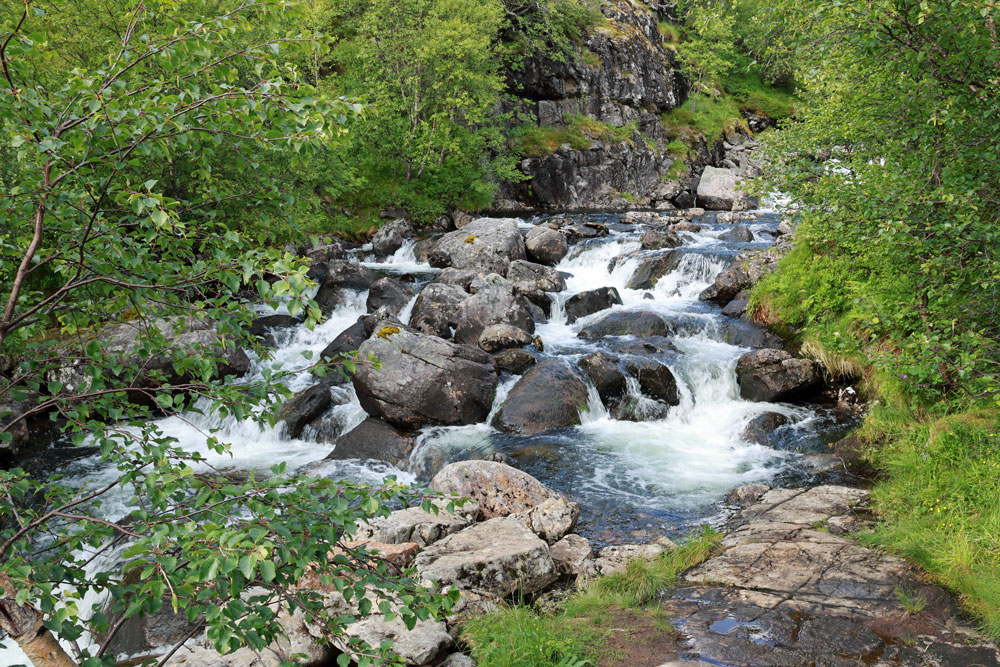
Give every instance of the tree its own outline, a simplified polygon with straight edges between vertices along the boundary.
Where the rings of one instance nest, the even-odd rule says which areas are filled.
[[[252,210],[279,210],[288,201],[279,181],[265,177],[240,192],[220,188],[212,169],[220,160],[254,161],[314,151],[336,136],[358,105],[326,96],[300,80],[286,51],[309,47],[311,37],[283,33],[290,5],[237,0],[191,22],[172,18],[179,2],[136,2],[106,57],[89,65],[52,66],[44,10],[25,0],[20,11],[0,24],[0,132],[15,160],[2,172],[8,189],[0,198],[0,278],[4,287],[0,325],[0,353],[13,362],[0,383],[0,403],[21,408],[4,416],[0,436],[9,441],[20,423],[46,414],[78,445],[93,446],[118,477],[94,488],[71,488],[54,479],[37,481],[20,469],[0,472],[0,618],[6,631],[19,640],[44,639],[46,652],[56,644],[35,632],[38,622],[74,654],[38,664],[112,665],[108,640],[128,619],[170,606],[184,615],[224,653],[242,646],[265,647],[281,634],[278,612],[298,610],[346,650],[340,633],[352,619],[372,612],[395,613],[411,624],[449,605],[449,598],[426,591],[351,539],[359,522],[386,513],[392,504],[419,500],[411,491],[390,481],[379,488],[286,476],[283,465],[243,481],[230,480],[159,429],[157,417],[201,412],[273,423],[273,405],[289,393],[282,383],[291,373],[327,370],[326,361],[296,369],[264,367],[259,377],[235,382],[242,347],[267,355],[248,333],[252,304],[257,298],[316,320],[320,310],[306,295],[306,265],[272,248],[259,248],[220,214],[234,202]],[[299,586],[307,574],[340,592],[345,609],[329,610],[319,594]],[[182,189],[160,182],[164,163],[191,179]],[[355,644],[349,648],[366,664],[385,651]],[[93,559],[117,553],[121,566],[94,571]],[[210,451],[224,454],[229,446],[213,433],[204,434]],[[82,603],[88,593],[100,593],[108,603],[93,609]],[[103,507],[113,499],[131,507],[122,517]]]
[[[697,94],[712,94],[709,86],[717,86],[721,79],[730,72],[735,60],[735,37],[733,28],[734,18],[719,9],[707,7],[689,7],[686,18],[687,37],[679,47],[679,54],[685,67],[684,72],[692,78],[692,111],[697,103]]]

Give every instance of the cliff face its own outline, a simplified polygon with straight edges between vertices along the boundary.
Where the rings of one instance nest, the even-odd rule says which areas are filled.
[[[657,190],[663,191],[662,182],[674,160],[664,150],[668,140],[660,125],[659,115],[677,107],[687,99],[688,83],[679,68],[676,55],[664,42],[657,22],[670,17],[671,7],[668,3],[633,6],[626,0],[612,0],[601,8],[606,20],[588,32],[576,57],[561,62],[544,56],[528,59],[520,70],[510,74],[511,91],[524,101],[524,110],[533,115],[540,127],[565,128],[568,116],[585,116],[615,128],[634,127],[631,137],[622,141],[593,140],[588,148],[575,149],[565,144],[549,155],[524,159],[519,167],[529,180],[507,186],[501,194],[503,208],[526,206],[546,209],[613,208],[637,204],[654,205]]]

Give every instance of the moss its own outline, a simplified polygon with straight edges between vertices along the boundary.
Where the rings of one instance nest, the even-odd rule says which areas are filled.
[[[378,331],[376,335],[381,338],[386,339],[393,335],[400,334],[400,328],[393,326],[387,326],[382,328]]]
[[[469,236],[465,238],[465,243],[469,244],[473,244],[476,240],[477,238],[474,234]]]

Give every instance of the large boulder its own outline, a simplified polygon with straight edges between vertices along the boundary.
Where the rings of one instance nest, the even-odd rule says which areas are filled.
[[[453,425],[479,423],[489,414],[498,379],[492,356],[476,348],[456,344],[400,327],[389,325],[377,330],[359,349],[362,360],[373,354],[381,363],[379,369],[371,364],[360,364],[352,380],[361,405],[367,413],[402,428],[415,429],[428,425]]]
[[[451,338],[452,330],[458,324],[459,305],[468,298],[469,294],[460,286],[451,284],[431,283],[421,291],[414,305],[411,315],[409,325],[422,332],[444,338]]]
[[[736,170],[706,166],[699,182],[697,190],[697,197],[699,206],[711,210],[731,210],[738,195],[737,185],[740,179]]]
[[[521,375],[537,363],[537,357],[526,349],[516,348],[502,350],[493,355],[499,370],[515,375]]]
[[[558,360],[549,360],[534,366],[514,385],[494,420],[494,426],[507,433],[533,434],[549,429],[573,426],[581,423],[580,411],[588,408],[588,391],[584,382],[565,364]]]
[[[494,324],[485,328],[480,336],[478,343],[479,347],[490,354],[506,349],[523,347],[532,343],[532,336],[524,330],[509,324]]]
[[[455,336],[457,342],[470,345],[476,345],[484,330],[492,324],[508,324],[530,333],[534,333],[534,321],[525,298],[514,291],[513,284],[497,275],[486,277],[484,284],[480,285],[474,295],[462,302],[458,315]]]
[[[322,286],[330,288],[347,288],[361,290],[368,289],[377,278],[375,272],[355,261],[341,260],[333,260],[327,263],[327,274]]]
[[[460,507],[455,505],[453,511],[448,511],[449,499],[432,499],[431,503],[438,510],[429,512],[418,506],[393,511],[386,517],[374,517],[366,523],[359,525],[355,539],[393,544],[414,543],[421,547],[425,547],[443,538],[466,528],[474,523],[479,516],[479,506],[473,502],[466,502]]]
[[[370,646],[378,647],[384,642],[391,643],[393,652],[401,659],[404,665],[418,667],[437,663],[436,659],[450,648],[454,642],[448,633],[444,622],[432,619],[418,620],[412,629],[407,628],[401,617],[396,615],[390,622],[376,612],[371,616],[350,625],[343,631],[347,637],[360,639]]]
[[[429,253],[428,260],[432,266],[440,268],[451,267],[485,273],[497,273],[505,276],[511,261],[525,259],[526,255],[524,244],[515,219],[501,218],[480,218],[470,223],[461,229],[444,235]]]
[[[550,555],[561,574],[575,577],[584,571],[587,561],[593,558],[594,553],[590,543],[587,539],[575,534],[568,534],[550,547]]]
[[[533,532],[549,544],[554,544],[572,531],[575,527],[580,514],[579,504],[561,499],[550,499],[534,507],[512,515],[511,516],[521,521]]]
[[[676,380],[672,372],[666,365],[651,359],[632,359],[626,365],[628,372],[638,380],[641,389],[644,394],[661,401],[672,406],[678,405],[680,401],[680,396]]]
[[[407,236],[412,233],[412,228],[408,222],[404,219],[398,219],[384,225],[375,235],[372,239],[373,250],[377,256],[386,256],[394,254],[403,244]]]
[[[480,460],[469,460],[450,464],[441,469],[431,481],[430,487],[439,493],[456,495],[469,498],[475,502],[483,519],[487,519],[521,513],[552,500],[567,502],[563,495],[551,489],[529,474],[500,462]]]
[[[778,401],[793,397],[815,386],[821,379],[814,362],[806,359],[796,358],[784,350],[760,349],[743,355],[738,361],[736,369],[742,399],[753,401]]]
[[[572,324],[578,319],[623,303],[619,293],[615,287],[604,287],[579,293],[567,300],[564,307],[568,323]]]
[[[595,323],[587,326],[578,333],[579,337],[589,339],[611,336],[626,336],[630,335],[639,338],[658,336],[669,336],[673,333],[670,327],[663,318],[656,314],[648,311],[621,311],[612,313]]]
[[[371,285],[366,301],[367,312],[375,312],[382,307],[397,316],[413,297],[414,291],[411,286],[389,277],[384,277],[377,280]]]
[[[440,272],[433,282],[436,283],[458,286],[467,292],[471,292],[470,286],[478,277],[478,272],[454,268],[446,268]]]
[[[788,417],[780,413],[772,412],[766,412],[751,419],[745,428],[741,436],[743,440],[756,443],[767,446],[769,443],[771,434],[777,429],[789,423]]]
[[[536,263],[553,266],[559,263],[568,253],[568,246],[565,235],[546,226],[537,226],[528,232],[525,238],[525,245],[528,257]]]
[[[370,417],[349,432],[336,439],[335,448],[325,459],[330,460],[359,459],[378,460],[393,464],[406,459],[416,442],[416,435],[404,432],[379,419]]]
[[[661,277],[670,273],[677,269],[683,255],[680,251],[675,249],[644,260],[635,271],[626,286],[630,289],[651,289]]]
[[[458,532],[434,543],[416,557],[415,566],[420,579],[435,581],[443,588],[454,586],[466,591],[493,597],[505,597],[517,592],[529,595],[543,590],[557,579],[558,573],[549,553],[548,545],[519,520],[511,517],[497,517]]]
[[[722,271],[717,275],[714,283],[705,289],[698,298],[701,300],[725,304],[734,299],[742,292],[751,287],[765,275],[773,271],[776,265],[791,247],[790,242],[779,241],[776,245],[765,250],[743,253],[738,256]]]
[[[583,357],[579,362],[581,368],[594,385],[603,403],[607,405],[623,396],[627,390],[626,377],[615,358],[604,352],[596,352]]]
[[[554,268],[535,263],[521,260],[512,261],[506,278],[513,281],[518,291],[525,294],[536,292],[556,292],[563,291],[566,287],[565,278]]]
[[[331,405],[332,399],[329,384],[320,383],[298,393],[282,405],[278,415],[279,419],[285,422],[288,436],[292,438],[298,438],[307,424],[317,418]]]

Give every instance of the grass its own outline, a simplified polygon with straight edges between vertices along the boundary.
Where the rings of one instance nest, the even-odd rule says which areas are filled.
[[[905,587],[895,587],[894,594],[908,615],[918,614],[926,608],[927,601],[919,592],[911,590]]]
[[[699,95],[688,100],[681,106],[661,116],[661,125],[669,137],[689,144],[700,138],[711,140],[730,135],[737,129],[747,127],[738,106],[731,97],[724,95],[715,96]]]
[[[967,608],[980,620],[984,631],[994,639],[1000,638],[1000,440],[1000,413],[995,409],[975,409],[943,416],[922,414],[904,408],[883,406],[874,409],[859,434],[871,445],[870,459],[887,475],[872,491],[879,522],[874,532],[863,537],[864,542],[890,550],[915,562],[957,594]]]
[[[616,610],[635,609],[647,613],[646,607],[677,584],[679,575],[712,555],[722,537],[707,527],[676,548],[651,561],[633,560],[623,572],[598,579],[566,601],[558,614],[542,614],[523,604],[511,605],[467,621],[462,628],[461,636],[479,665],[516,665],[530,667],[584,665],[600,659],[605,654],[604,641],[610,631],[609,625]],[[654,622],[663,624],[662,613],[654,609],[648,611]]]
[[[574,150],[582,150],[590,147],[592,141],[619,142],[632,142],[637,126],[634,122],[621,127],[615,127],[583,115],[575,114],[564,116],[566,127],[560,128],[527,124],[520,127],[513,134],[514,151],[525,157],[541,157],[553,153],[566,143]]]
[[[667,21],[660,21],[658,24],[658,29],[666,44],[676,45],[681,42],[681,35],[679,27]]]

